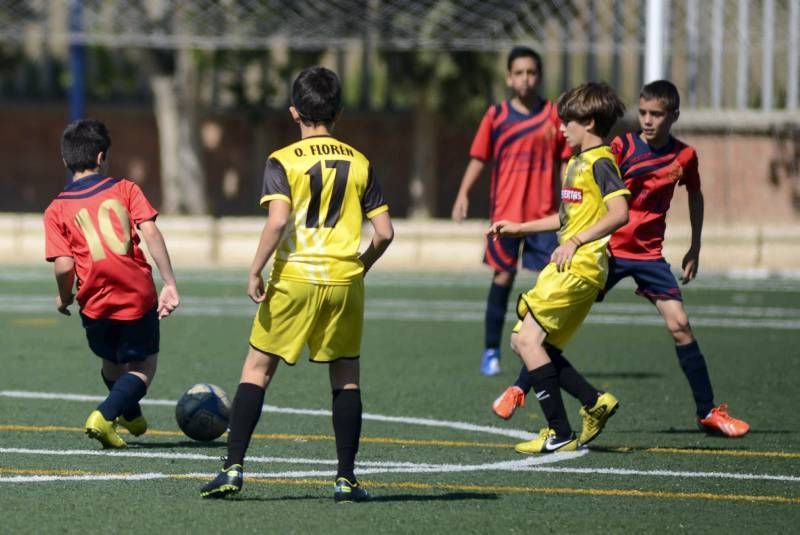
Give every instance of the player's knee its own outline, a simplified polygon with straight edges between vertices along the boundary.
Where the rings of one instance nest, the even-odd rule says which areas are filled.
[[[667,327],[674,339],[679,343],[687,343],[691,342],[692,336],[691,328],[689,322],[688,317],[685,313],[681,313],[667,319]]]
[[[517,354],[521,355],[529,353],[533,349],[538,345],[534,339],[525,336],[521,334],[516,334],[515,337],[512,337],[512,347]]]
[[[514,281],[514,274],[509,272],[495,271],[493,278],[493,283],[499,286],[507,287],[512,285]]]

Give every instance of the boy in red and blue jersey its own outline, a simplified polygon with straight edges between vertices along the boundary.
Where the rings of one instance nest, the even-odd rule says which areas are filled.
[[[105,124],[92,120],[79,120],[68,125],[62,135],[61,146],[63,163],[73,174],[72,180],[47,208],[44,215],[46,260],[53,263],[58,292],[55,305],[60,313],[70,315],[69,307],[76,299],[90,349],[102,359],[101,377],[109,390],[108,396],[89,416],[85,424],[86,435],[99,441],[104,448],[124,448],[126,444],[116,431],[119,425],[137,437],[147,431],[147,424],[139,404],[156,372],[160,338],[159,320],[167,316],[179,305],[180,299],[166,246],[155,221],[158,214],[135,183],[106,175],[111,139]],[[150,267],[140,246],[140,235],[145,241],[164,282],[161,294],[157,295]],[[77,285],[77,296],[72,292]]]
[[[646,84],[640,93],[639,106],[640,133],[615,137],[611,146],[624,181],[631,194],[629,200],[629,222],[614,233],[609,243],[610,254],[609,273],[603,294],[624,278],[632,276],[637,285],[636,293],[648,299],[656,306],[673,338],[681,367],[691,387],[696,407],[698,423],[702,429],[730,437],[742,436],[749,431],[747,422],[733,418],[728,414],[726,405],[715,406],[713,392],[705,360],[690,326],[677,281],[661,252],[666,226],[666,217],[676,185],[687,187],[691,228],[691,245],[682,262],[682,283],[687,284],[697,275],[704,207],[698,168],[698,158],[694,149],[671,135],[669,130],[679,117],[679,95],[674,85],[665,79]]]
[[[452,212],[453,221],[461,221],[466,217],[469,204],[468,195],[488,161],[494,160],[490,190],[490,223],[502,220],[521,222],[544,218],[558,211],[560,186],[558,178],[562,163],[572,155],[561,131],[556,105],[537,94],[541,81],[542,61],[538,53],[528,47],[514,47],[508,55],[506,83],[513,93],[512,98],[487,109],[475,135],[470,151],[471,159],[465,171]],[[487,300],[485,323],[485,345],[480,370],[485,375],[499,374],[500,344],[509,298],[521,252],[523,268],[539,271],[548,263],[552,252],[558,244],[555,231],[520,237],[500,237],[495,240],[487,240],[484,262],[495,271]]]

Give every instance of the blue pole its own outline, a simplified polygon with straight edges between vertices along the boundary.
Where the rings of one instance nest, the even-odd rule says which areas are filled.
[[[71,76],[69,91],[69,111],[70,121],[83,118],[85,113],[85,89],[84,85],[85,71],[85,46],[77,40],[77,35],[82,32],[82,0],[70,0],[69,7],[69,24],[70,30],[69,61]]]

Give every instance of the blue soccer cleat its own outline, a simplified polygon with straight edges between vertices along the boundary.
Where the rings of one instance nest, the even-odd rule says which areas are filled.
[[[351,483],[346,477],[338,477],[335,483],[334,490],[334,499],[336,503],[359,502],[369,501],[370,497],[369,493],[358,483]]]
[[[489,348],[484,351],[481,362],[480,369],[480,374],[487,376],[494,376],[500,374],[500,353],[499,349]]]
[[[222,470],[213,480],[205,485],[201,489],[201,497],[206,498],[223,498],[228,495],[237,493],[241,490],[243,483],[243,469],[242,465],[236,464]]]

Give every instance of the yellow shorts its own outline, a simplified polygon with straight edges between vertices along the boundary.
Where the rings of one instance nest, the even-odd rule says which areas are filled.
[[[316,362],[329,362],[342,358],[357,358],[360,354],[364,312],[364,293],[363,278],[358,278],[349,285],[322,285],[285,280],[269,281],[266,300],[261,303],[254,319],[249,342],[251,346],[263,352],[277,356],[292,366],[296,363],[304,346],[309,345],[310,360]]]
[[[547,334],[545,341],[562,350],[587,316],[599,292],[599,288],[573,275],[567,271],[559,273],[552,262],[541,272],[533,289],[520,295],[517,305],[517,314],[520,319],[514,327],[512,332],[519,332],[525,315],[529,313]]]

